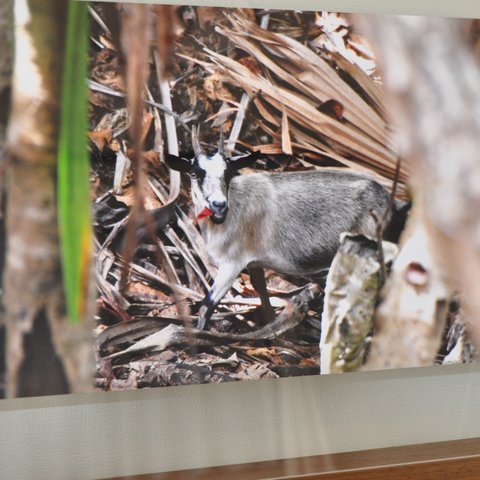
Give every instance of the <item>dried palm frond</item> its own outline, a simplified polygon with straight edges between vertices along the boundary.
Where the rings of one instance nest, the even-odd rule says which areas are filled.
[[[388,179],[393,179],[398,155],[392,143],[381,87],[365,74],[358,65],[353,64],[340,54],[333,52],[325,59],[306,46],[284,35],[265,30],[250,20],[237,14],[227,16],[232,27],[217,27],[217,31],[229,39],[234,45],[254,58],[260,68],[251,69],[242,62],[205,48],[213,69],[219,71],[227,82],[243,89],[253,100],[261,119],[260,126],[270,133],[274,132],[275,139],[282,148],[289,144],[297,156],[306,156],[305,160],[315,164],[318,158],[329,158],[353,168],[373,171]],[[331,100],[339,103],[342,110],[341,119],[322,110],[322,104]],[[404,184],[408,173],[403,166],[400,176],[399,191],[404,194]]]

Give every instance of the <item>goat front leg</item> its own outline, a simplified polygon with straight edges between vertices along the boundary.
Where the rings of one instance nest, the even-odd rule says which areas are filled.
[[[248,267],[249,272],[251,281],[254,288],[260,297],[262,308],[263,319],[263,323],[265,324],[269,323],[275,319],[275,311],[271,305],[270,300],[268,293],[265,279],[264,270],[262,267]]]
[[[213,312],[218,304],[230,288],[241,271],[242,267],[234,263],[221,264],[212,287],[204,299],[201,307],[199,311],[199,318],[197,326],[197,329],[203,330],[207,321],[209,320]]]

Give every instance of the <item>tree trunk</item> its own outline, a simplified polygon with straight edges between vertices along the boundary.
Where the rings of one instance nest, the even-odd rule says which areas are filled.
[[[385,299],[379,310],[378,322],[381,334],[374,340],[369,368],[400,367],[415,363],[432,364],[445,320],[445,303],[454,290],[463,290],[468,330],[476,346],[480,346],[480,330],[479,326],[480,298],[477,291],[480,280],[480,166],[478,159],[480,148],[480,74],[477,64],[462,35],[461,21],[430,17],[383,17],[376,19],[372,16],[363,19],[379,55],[386,88],[390,95],[391,108],[403,155],[411,167],[412,175],[410,181],[414,207],[402,250],[394,265],[391,280],[384,293]],[[408,361],[403,354],[391,356],[390,341],[410,350]],[[407,331],[418,340],[423,335],[424,341],[402,342]]]
[[[0,45],[2,48],[2,54],[0,57],[0,292],[3,291],[3,274],[5,262],[5,227],[4,223],[5,213],[5,180],[6,156],[5,152],[6,134],[8,116],[10,108],[12,65],[13,49],[13,0],[0,0]],[[2,307],[0,303],[0,398],[5,398],[5,381],[6,367],[5,338],[6,328],[3,322]]]
[[[6,126],[9,111],[10,101],[11,82],[13,47],[13,0],[0,0],[0,45],[2,49],[2,55],[0,55],[0,161],[3,165],[3,157],[2,152],[5,145]]]
[[[92,382],[91,341],[90,323],[86,322],[74,328],[69,325],[65,315],[59,256],[56,192],[56,161],[60,109],[61,87],[67,7],[69,3],[62,0],[27,0],[18,2],[15,11],[15,48],[12,105],[8,134],[10,160],[6,181],[7,202],[6,207],[6,259],[3,302],[7,328],[7,393],[9,397],[55,394],[87,389]]]

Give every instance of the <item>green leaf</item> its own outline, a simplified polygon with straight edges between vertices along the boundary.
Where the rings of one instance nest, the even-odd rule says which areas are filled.
[[[58,189],[59,219],[63,280],[68,312],[71,323],[77,323],[85,313],[91,257],[92,233],[90,214],[89,179],[89,160],[87,148],[87,86],[86,82],[87,72],[89,27],[87,3],[82,1],[70,0],[67,27],[61,105],[61,121],[58,152]]]

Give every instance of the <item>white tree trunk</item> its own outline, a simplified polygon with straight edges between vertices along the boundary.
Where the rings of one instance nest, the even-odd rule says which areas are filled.
[[[460,20],[429,17],[372,17],[364,18],[367,31],[377,48],[386,88],[390,95],[392,117],[396,122],[397,140],[412,171],[410,182],[414,205],[414,210],[401,253],[395,264],[393,277],[386,289],[384,302],[379,310],[380,335],[376,339],[369,368],[404,366],[416,363],[429,364],[435,356],[444,319],[445,302],[455,289],[463,290],[468,330],[477,348],[480,344],[480,296],[477,289],[480,284],[480,75],[477,63],[462,37]],[[412,356],[407,360],[402,354],[390,362],[387,354],[400,343],[404,343],[405,355]],[[424,340],[419,342],[407,341],[408,335],[424,335]]]

